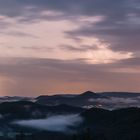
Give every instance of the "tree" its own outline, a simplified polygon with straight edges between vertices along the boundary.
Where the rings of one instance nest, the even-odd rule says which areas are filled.
[[[25,136],[24,133],[21,133],[16,135],[16,140],[25,140]]]

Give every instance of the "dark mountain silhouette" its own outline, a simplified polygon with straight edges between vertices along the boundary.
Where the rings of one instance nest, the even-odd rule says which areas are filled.
[[[19,101],[15,102],[5,102],[0,104],[0,114],[4,116],[8,119],[22,119],[39,118],[45,118],[49,113],[49,115],[60,114],[70,114],[79,113],[85,110],[85,109],[78,107],[71,106],[63,104],[62,104],[55,106],[48,106],[35,103],[28,101]]]
[[[125,98],[126,97],[127,98],[132,97],[136,97],[140,96],[140,93],[124,92],[102,92],[104,93],[99,93],[100,95],[108,97],[118,97]]]
[[[91,91],[87,91],[81,94],[73,95],[60,95],[44,96],[40,96],[36,98],[36,103],[44,105],[50,105],[50,106],[62,104],[66,104],[71,106],[75,106],[90,109],[88,108],[97,107],[101,107],[107,109],[114,109],[128,107],[136,107],[134,106],[140,107],[139,98],[140,100],[140,95],[139,93],[121,92],[110,92],[96,93]]]
[[[27,138],[30,140],[33,138],[34,138],[37,140],[41,139],[44,140],[47,138],[49,140],[66,140],[64,139],[71,140],[75,139],[80,140],[127,140],[139,140],[140,136],[140,108],[127,108],[116,110],[111,111],[99,108],[92,108],[81,113],[81,115],[84,119],[83,123],[78,127],[77,126],[77,131],[73,137],[73,133],[67,133],[67,131],[66,129],[66,133],[58,132],[43,131],[34,133],[33,133]]]
[[[63,140],[67,139],[70,140],[74,138],[76,138],[79,140],[87,139],[94,140],[139,140],[140,136],[140,108],[134,107],[129,108],[125,108],[114,110],[111,111],[99,108],[93,108],[86,110],[79,108],[63,104],[56,106],[46,106],[30,102],[25,101],[22,101],[18,102],[12,102],[4,103],[0,104],[0,113],[4,115],[12,113],[11,114],[11,118],[5,123],[6,120],[0,120],[1,127],[6,130],[5,124],[6,125],[13,129],[12,131],[16,131],[20,129],[22,130],[22,134],[24,133],[26,134],[31,129],[30,133],[31,134],[26,136],[26,139],[29,140],[35,139],[36,140],[46,140],[44,139],[53,140]],[[66,132],[44,131],[36,131],[36,130],[29,128],[24,128],[16,126],[11,126],[13,125],[9,123],[14,119],[12,118],[18,118],[18,120],[25,118],[31,118],[31,116],[27,113],[31,112],[36,109],[37,109],[41,112],[45,113],[48,112],[52,112],[57,114],[60,113],[74,112],[73,109],[76,112],[81,112],[79,115],[83,118],[83,122],[76,127],[75,135],[73,138],[73,133],[69,133],[67,129],[66,128]],[[24,108],[28,108],[29,110],[28,111]]]
[[[40,104],[50,105],[54,105],[63,104],[72,105],[82,107],[87,105],[87,106],[92,104],[93,105],[97,105],[94,103],[89,102],[89,99],[91,99],[104,98],[104,96],[95,93],[90,91],[87,91],[85,92],[84,93],[72,96],[59,95],[47,96],[40,96],[36,98],[36,102]]]
[[[116,110],[110,111],[102,109],[97,109],[93,108],[93,109],[88,110],[81,114],[85,119],[85,124],[86,126],[91,128],[94,135],[96,136],[100,134],[103,134],[109,140],[115,139],[118,140],[138,140],[140,137],[140,132],[139,134],[140,128],[140,108],[128,108]]]
[[[25,140],[47,140],[45,139],[52,140],[69,140],[73,139],[82,140],[139,140],[140,136],[140,108],[136,107],[123,108],[119,109],[111,110],[100,108],[94,106],[104,100],[104,105],[112,106],[114,103],[119,105],[118,101],[121,100],[120,104],[122,104],[123,99],[127,99],[125,103],[132,104],[134,100],[134,106],[135,102],[139,101],[139,96],[140,94],[136,93],[112,92],[96,93],[89,91],[84,92],[84,93],[76,95],[61,95],[45,96],[41,96],[37,97],[35,102],[23,100],[11,102],[6,102],[0,103],[0,132],[8,133],[6,132],[20,132],[22,133],[17,135],[17,138],[21,138],[24,134]],[[38,120],[52,116],[63,115],[67,115],[69,114],[78,114],[83,121],[75,127],[70,126],[70,130],[74,130],[70,132],[67,129],[63,132],[48,131],[40,130],[36,130],[33,128],[23,126],[19,126],[11,123],[15,121],[28,120]],[[91,106],[89,105],[93,105],[94,107],[87,109],[81,108],[87,106]],[[4,137],[0,137],[2,139],[8,140],[5,135]],[[111,102],[110,100],[113,96],[113,100]],[[13,138],[8,138],[11,139]]]
[[[101,98],[102,96],[98,94],[91,91],[87,91],[83,93],[76,96],[76,98],[85,98],[83,99],[87,98],[85,99],[94,98]]]

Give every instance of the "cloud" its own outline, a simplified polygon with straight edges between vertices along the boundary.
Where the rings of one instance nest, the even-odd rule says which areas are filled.
[[[95,1],[87,0],[88,1],[82,0],[76,0],[78,1],[72,0],[71,1],[65,0],[59,0],[59,2],[55,0],[55,1],[48,0],[44,0],[36,1],[38,0],[33,0],[27,1],[29,0],[19,1],[14,0],[12,1],[8,0],[6,1],[2,0],[1,3],[1,7],[4,7],[1,9],[1,13],[6,14],[10,16],[15,16],[19,14],[26,14],[26,11],[23,10],[27,9],[25,10],[29,9],[29,11],[28,12],[33,10],[33,11],[37,10],[38,11],[42,11],[47,9],[56,11],[60,11],[65,12],[71,14],[75,13],[76,14],[89,14],[87,15],[96,14],[107,14],[112,15],[116,13],[118,13],[117,16],[123,16],[124,12],[125,13],[127,7],[130,11],[131,10],[135,9],[136,6],[134,4],[136,3],[135,1],[121,0],[116,1],[114,2],[111,0],[104,1],[100,0],[93,0]],[[18,13],[14,12],[17,10],[21,10],[19,13],[17,12]],[[133,6],[130,5],[133,3],[134,3]],[[119,6],[120,12],[118,9]],[[112,13],[109,12],[112,11]],[[138,3],[138,0],[137,2]],[[14,9],[15,7],[15,10]]]
[[[133,24],[129,25],[126,24],[128,23],[123,23],[125,24],[115,25],[111,25],[109,26],[105,24],[104,25],[100,25],[94,26],[96,25],[92,25],[86,26],[88,25],[83,26],[78,29],[71,31],[66,32],[67,34],[73,38],[73,36],[78,37],[82,36],[89,37],[95,37],[99,38],[104,41],[109,43],[112,50],[123,51],[130,51],[135,52],[140,50],[139,43],[140,45],[139,38],[138,40],[140,33],[139,24],[137,25]]]
[[[63,45],[59,47],[61,48],[68,51],[76,52],[80,52],[91,51],[99,49],[98,48],[98,47],[94,45],[92,46],[85,45],[77,47],[68,45]]]
[[[81,123],[82,123],[83,119],[78,115],[71,115],[63,116],[59,115],[61,116],[53,116],[45,119],[31,120],[22,120],[13,122],[13,124],[16,124],[21,126],[28,127],[40,130],[56,131],[59,132],[72,132],[72,127],[76,127],[77,126]]]
[[[0,115],[0,119],[3,119],[3,115],[1,113]]]
[[[135,99],[131,98],[123,98],[115,97],[111,97],[109,98],[99,99],[95,100],[97,99],[92,99],[88,100],[92,102],[93,101],[98,101],[102,103],[107,103],[111,104],[111,103],[115,104],[119,103],[117,104],[121,103],[128,104],[134,104],[139,102],[134,98]]]
[[[74,17],[76,17],[76,19],[81,16],[86,16],[90,17],[97,16],[101,16],[99,15],[106,17],[106,21],[101,22],[101,24],[110,25],[113,23],[116,23],[116,21],[121,22],[119,21],[124,22],[129,14],[138,15],[139,8],[137,8],[137,5],[140,5],[139,1],[135,0],[136,1],[128,0],[119,0],[115,1],[109,0],[104,1],[100,0],[93,0],[95,1],[89,0],[76,0],[78,1],[72,0],[71,1],[65,0],[58,0],[60,1],[54,0],[55,1],[47,0],[39,0],[41,1],[36,0],[32,0],[28,1],[28,0],[21,1],[11,0],[6,0],[8,1],[1,0],[1,9],[0,11],[1,15],[5,15],[11,17],[15,17],[20,19],[25,18],[30,21],[30,20],[35,19],[42,17],[47,18],[43,15],[41,14],[46,12],[49,17],[55,17],[57,20],[59,16],[61,20],[62,19],[70,19]],[[60,13],[59,15],[57,14]]]
[[[135,91],[139,92],[139,81],[140,83],[139,73],[131,72],[127,72],[123,73],[118,70],[118,68],[132,67],[135,70],[139,69],[134,65],[134,66],[127,64],[126,67],[123,63],[97,64],[90,64],[86,63],[84,59],[76,60],[68,60],[46,59],[24,58],[3,58],[0,62],[0,85],[1,95],[5,96],[6,95],[17,95],[32,96],[36,96],[40,94],[69,93],[79,93],[83,92],[87,90],[98,91]]]
[[[139,100],[140,102],[140,97],[138,96],[136,97],[123,97],[125,98],[121,97],[111,97],[105,98],[93,99],[89,99],[89,102],[94,102],[100,104],[105,108],[113,109],[127,107],[140,107],[140,104]]]
[[[35,95],[43,93],[66,92],[79,92],[91,89],[97,91],[106,90],[113,91],[122,90],[124,91],[140,91],[139,84],[140,80],[139,73],[140,67],[139,63],[140,49],[139,45],[140,43],[140,21],[139,19],[140,15],[139,0],[105,0],[107,1],[99,0],[43,0],[0,0],[0,26],[1,32],[0,55],[1,59],[0,70],[0,86],[1,94],[27,94]],[[7,60],[7,58],[11,59],[11,57],[17,59]],[[6,57],[3,60],[2,57]]]
[[[19,31],[14,31],[6,32],[2,31],[4,32],[0,32],[0,34],[9,35],[7,36],[11,35],[10,36],[20,37],[24,37],[25,39],[25,37],[38,38],[37,36],[32,35],[28,33],[26,33]]]
[[[14,1],[7,0],[7,1],[2,0],[0,3],[1,8],[0,13],[3,17],[11,18],[16,20],[16,22],[20,21],[23,25],[25,21],[27,25],[35,23],[30,21],[34,20],[36,24],[42,21],[48,21],[52,20],[56,25],[59,24],[55,21],[62,21],[64,20],[70,22],[75,23],[71,28],[61,31],[66,34],[73,39],[77,39],[77,38],[81,39],[81,36],[88,37],[97,38],[106,42],[110,44],[110,48],[114,51],[124,51],[131,52],[135,53],[139,48],[139,43],[140,45],[139,38],[140,33],[139,26],[140,23],[139,18],[139,9],[137,5],[140,5],[139,1],[135,0],[136,1],[130,0],[118,0],[114,2],[111,0],[101,1],[103,0],[93,0],[95,1],[90,0],[84,1],[86,0],[76,0],[78,1],[72,0],[71,1],[65,0],[56,1],[45,0],[37,1],[39,0],[21,1],[12,0]],[[68,50],[73,50],[78,51],[83,50],[81,46],[78,50],[78,48],[74,47]],[[69,42],[65,44],[68,46],[74,46]],[[73,29],[74,25],[78,28]],[[91,46],[87,44],[87,51],[89,46]],[[76,44],[77,47],[82,45]],[[17,35],[17,33],[13,33],[13,35]],[[61,43],[56,46],[62,45]],[[31,36],[35,36],[32,33]],[[45,26],[50,26],[49,24]],[[30,33],[27,32],[26,35]],[[21,36],[21,31],[20,34]],[[66,37],[65,40],[66,42]]]

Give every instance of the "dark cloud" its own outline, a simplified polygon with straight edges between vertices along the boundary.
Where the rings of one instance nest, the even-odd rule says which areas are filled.
[[[36,36],[29,33],[27,33],[19,31],[0,31],[0,34],[8,35],[9,36],[21,37],[25,37],[36,38],[40,38]]]
[[[125,16],[125,14],[128,14],[128,12],[135,12],[135,6],[130,6],[136,2],[132,0],[119,0],[115,1],[109,0],[104,1],[100,0],[77,0],[78,1],[72,0],[71,1],[65,0],[58,0],[60,1],[54,0],[56,1],[48,0],[39,0],[41,1],[35,0],[23,0],[25,1],[19,0],[20,1],[14,0],[5,0],[7,1],[1,0],[1,8],[0,13],[3,14],[10,16],[28,16],[32,11],[37,13],[37,12],[46,10],[59,11],[69,15],[92,15],[90,16],[97,15],[105,15],[109,18],[110,17],[118,20]],[[28,14],[26,13],[27,11],[28,13]]]
[[[134,66],[140,66],[140,62],[139,64],[140,60],[140,58],[138,57],[133,57],[135,58],[131,58],[119,61],[117,63],[120,65],[126,66],[126,65],[132,68]]]
[[[139,35],[140,37],[140,18],[139,20],[140,12],[140,2],[137,0],[116,0],[118,1],[108,0],[105,1],[101,0],[76,0],[78,1],[73,0],[69,1],[70,0],[58,0],[60,1],[54,0],[56,1],[48,0],[18,0],[20,1],[14,0],[1,0],[0,5],[0,14],[6,16],[18,18],[18,20],[22,22],[26,21],[26,22],[39,19],[54,20],[58,20],[62,19],[73,20],[74,16],[77,20],[81,16],[91,16],[89,17],[98,16],[104,16],[105,18],[104,20],[99,22],[99,23],[92,25],[92,22],[88,23],[86,22],[85,26],[79,27],[79,29],[73,31],[67,32],[72,38],[77,38],[77,36],[93,36],[99,38],[108,42],[111,44],[110,48],[114,50],[125,51],[131,51],[135,52],[135,50],[140,50],[139,43],[140,45]],[[45,11],[50,11],[54,13],[52,14],[44,15],[40,14]],[[62,13],[59,16],[58,12]]]
[[[54,48],[46,46],[22,46],[19,48],[26,50],[30,50],[44,52],[44,51],[47,52],[51,52],[55,50]]]
[[[94,45],[92,46],[93,45],[90,46],[86,45],[78,46],[78,47],[67,45],[64,45],[60,46],[60,48],[68,51],[77,52],[83,52],[93,50],[97,50],[98,48],[98,47]]]
[[[82,36],[91,37],[95,37],[100,38],[100,39],[105,41],[111,44],[110,48],[114,50],[125,51],[130,51],[134,52],[138,50],[140,50],[140,45],[139,47],[140,42],[139,38],[140,34],[140,30],[139,26],[140,24],[136,25],[131,25],[127,26],[127,24],[121,25],[112,25],[108,26],[104,24],[104,25],[101,26],[97,25],[98,26],[88,25],[89,26],[85,25],[84,27],[80,27],[79,29],[72,31],[65,32],[68,34],[68,35],[73,37],[74,36],[78,37]]]

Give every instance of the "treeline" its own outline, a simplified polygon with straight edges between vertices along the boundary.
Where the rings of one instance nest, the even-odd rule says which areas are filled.
[[[107,134],[99,133],[97,134],[93,133],[93,131],[89,128],[88,128],[86,129],[81,133],[80,131],[80,133],[76,133],[72,135],[58,135],[54,132],[51,133],[53,133],[53,137],[52,135],[50,136],[46,134],[48,134],[47,132],[45,133],[46,132],[39,134],[37,134],[27,135],[23,133],[20,133],[15,136],[16,137],[12,139],[8,138],[0,138],[0,140],[139,140],[139,137],[136,135],[130,135],[129,133],[127,137],[123,137],[119,135],[114,136],[116,137],[110,137],[105,135]]]
[[[40,134],[36,136],[37,135],[26,135],[23,133],[17,134],[15,138],[16,139],[5,139],[8,140],[109,140],[104,136],[106,135],[102,134],[94,135],[90,129],[91,128],[89,128],[85,129],[82,133],[76,133],[72,135],[66,135],[61,137],[60,134],[57,138],[57,136],[51,137],[52,138],[45,136],[47,135],[42,135]],[[55,135],[55,131],[54,134]]]

